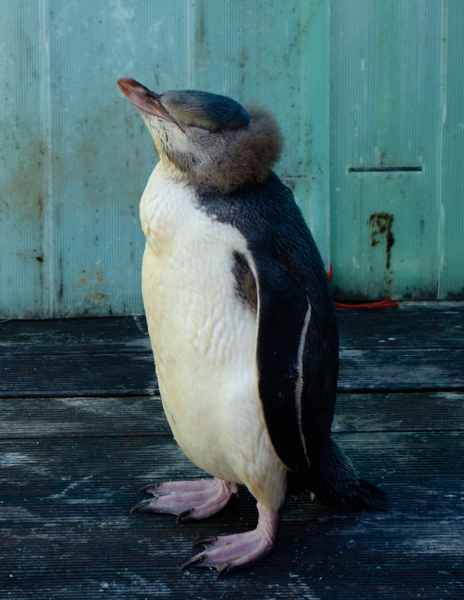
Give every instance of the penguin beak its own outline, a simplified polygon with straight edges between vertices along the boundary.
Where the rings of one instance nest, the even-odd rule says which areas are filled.
[[[134,80],[129,78],[120,78],[116,81],[120,90],[133,105],[139,110],[143,112],[160,118],[173,123],[178,124],[166,110],[162,105],[160,100],[161,96],[153,92],[141,84]]]

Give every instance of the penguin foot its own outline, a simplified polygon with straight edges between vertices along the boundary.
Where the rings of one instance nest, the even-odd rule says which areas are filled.
[[[132,508],[130,512],[151,512],[172,514],[177,516],[177,523],[192,519],[204,519],[219,512],[229,501],[232,496],[238,493],[238,486],[234,483],[230,483],[216,478],[211,480],[203,480],[170,482],[159,484],[150,484],[142,488],[140,492],[149,494],[154,497],[142,501]]]
[[[258,503],[259,519],[257,529],[248,532],[214,538],[210,538],[196,542],[194,546],[202,545],[205,549],[184,564],[179,570],[183,570],[191,566],[207,567],[217,569],[218,573],[217,579],[224,575],[236,570],[245,568],[254,564],[268,555],[274,546],[281,515],[273,511],[264,509]]]

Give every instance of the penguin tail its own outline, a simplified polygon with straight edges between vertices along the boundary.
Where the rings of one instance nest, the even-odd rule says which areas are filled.
[[[330,506],[339,510],[358,510],[365,509],[386,510],[387,494],[375,486],[359,478],[350,460],[335,442],[329,440],[323,451],[310,462],[308,488],[316,497]]]

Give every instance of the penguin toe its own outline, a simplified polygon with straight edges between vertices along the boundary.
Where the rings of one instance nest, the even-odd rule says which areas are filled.
[[[155,496],[157,488],[164,484],[158,483],[151,483],[153,484],[148,484],[142,487],[139,491],[139,493],[148,493]]]
[[[205,567],[216,569],[218,573],[217,579],[236,570],[242,569],[252,565],[267,556],[274,546],[274,539],[270,539],[261,532],[256,529],[248,532],[203,540],[195,543],[194,546],[204,545],[204,551],[194,556],[181,567],[181,570],[194,566]]]
[[[137,512],[143,512],[147,511],[150,512],[150,508],[149,507],[152,501],[153,500],[145,499],[133,506],[130,511],[131,514]]]
[[[204,550],[182,565],[181,570],[193,566],[215,568],[218,572],[217,578],[236,570],[245,568],[259,561],[269,554],[274,546],[280,518],[279,514],[271,510],[265,509],[258,502],[259,519],[257,528],[247,532],[225,536],[208,538],[196,542],[193,546],[204,546]]]
[[[203,480],[172,482],[157,484],[150,484],[144,487],[139,491],[153,496],[136,504],[131,510],[131,513],[138,512],[150,512],[172,514],[177,516],[177,523],[192,519],[203,519],[215,514],[221,510],[238,491],[238,485],[217,479]]]

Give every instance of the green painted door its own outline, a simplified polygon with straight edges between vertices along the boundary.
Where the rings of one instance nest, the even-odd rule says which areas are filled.
[[[462,68],[464,17],[464,2],[431,0],[356,0],[333,0],[332,5],[331,38],[332,71],[331,84],[331,255],[334,268],[334,294],[340,299],[375,299],[388,295],[400,299],[464,299],[464,203],[462,199],[464,144],[464,81]]]

